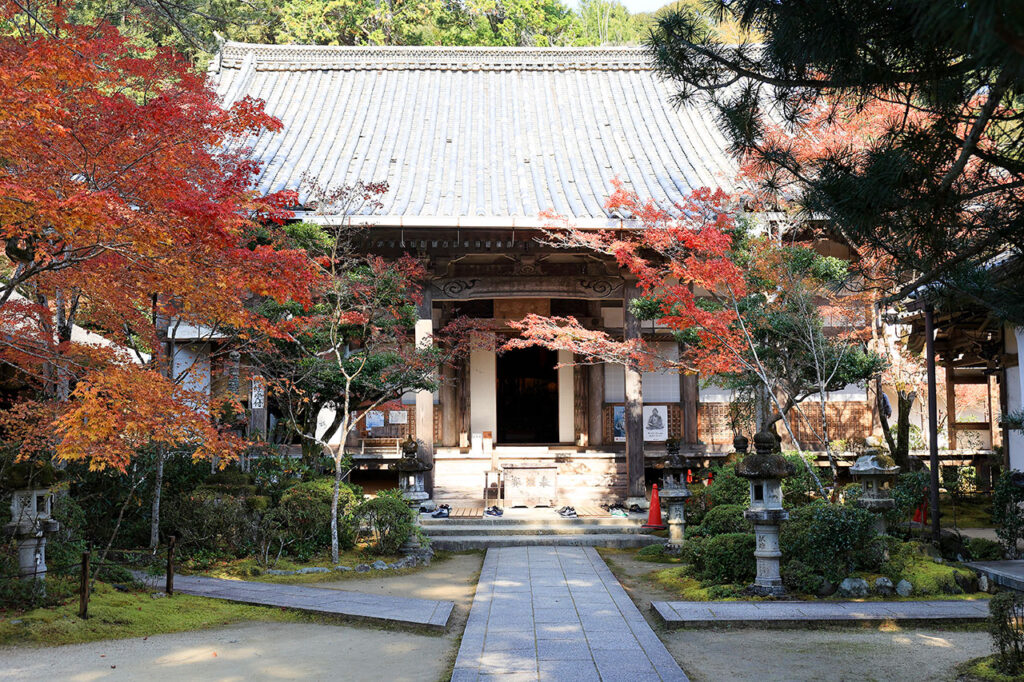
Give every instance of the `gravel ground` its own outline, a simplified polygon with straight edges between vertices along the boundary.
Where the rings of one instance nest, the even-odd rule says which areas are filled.
[[[670,593],[644,580],[642,576],[665,565],[636,561],[628,552],[602,552],[613,571],[693,682],[742,681],[857,681],[876,680],[895,681],[952,680],[958,663],[991,653],[991,639],[985,631],[931,628],[890,628],[754,629],[703,629],[666,631],[655,619],[650,608],[651,601],[677,598]]]
[[[27,647],[0,648],[0,679],[89,681],[99,679],[152,680],[345,680],[432,681],[445,679],[456,652],[482,561],[482,555],[458,555],[410,575],[346,580],[335,584],[323,583],[321,587],[434,599],[451,599],[457,604],[449,632],[443,636],[367,627],[288,623],[246,623],[208,630],[49,648]]]

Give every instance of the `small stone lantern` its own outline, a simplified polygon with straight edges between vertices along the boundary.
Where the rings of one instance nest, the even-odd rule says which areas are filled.
[[[47,571],[45,552],[47,535],[59,530],[59,522],[52,518],[53,501],[50,487],[57,478],[57,472],[49,463],[23,462],[12,466],[5,482],[14,489],[11,504],[11,522],[4,526],[4,531],[15,538],[18,546],[19,574],[21,578],[35,578],[41,586]]]
[[[669,546],[675,548],[681,547],[684,541],[685,519],[685,503],[692,493],[687,489],[686,477],[687,463],[680,458],[678,449],[666,461],[663,468],[662,487],[660,491],[660,500],[667,508],[667,523],[669,531]]]
[[[430,502],[430,494],[425,490],[424,479],[424,474],[432,469],[432,464],[426,463],[418,458],[418,443],[410,435],[401,445],[403,455],[398,461],[390,464],[388,468],[399,473],[399,486],[413,513],[414,522],[418,524],[420,516],[420,507],[426,504],[432,506]],[[421,551],[421,546],[414,532],[400,549],[403,554],[411,554]]]
[[[884,535],[886,531],[884,512],[895,508],[895,501],[891,495],[889,484],[899,471],[892,459],[874,448],[865,450],[865,454],[857,459],[854,465],[850,467],[850,472],[854,479],[861,483],[863,490],[862,494],[856,501],[856,505],[875,514],[875,527],[878,535]]]
[[[756,559],[757,571],[755,582],[751,587],[752,592],[762,595],[781,596],[784,592],[780,571],[779,525],[790,517],[782,505],[783,494],[781,487],[781,479],[795,474],[795,466],[779,454],[773,452],[776,446],[775,436],[767,432],[759,432],[754,437],[755,453],[747,456],[735,466],[736,475],[750,480],[750,506],[743,516],[754,523],[756,542],[754,555]]]
[[[418,458],[418,443],[411,436],[401,443],[402,457],[388,466],[399,473],[399,486],[405,498],[418,509],[424,502],[430,499],[430,495],[425,489],[424,474],[432,469],[432,465],[424,462]]]

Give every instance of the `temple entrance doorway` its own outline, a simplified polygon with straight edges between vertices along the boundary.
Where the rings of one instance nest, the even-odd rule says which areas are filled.
[[[502,444],[553,444],[558,442],[558,380],[556,368],[557,352],[543,348],[536,347],[508,351],[498,356],[496,365],[497,385],[497,441]]]

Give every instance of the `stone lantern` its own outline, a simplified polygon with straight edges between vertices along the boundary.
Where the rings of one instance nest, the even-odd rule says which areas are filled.
[[[46,536],[59,530],[59,522],[52,518],[53,501],[50,487],[57,478],[57,472],[49,463],[23,462],[12,466],[5,482],[14,489],[11,504],[11,522],[4,526],[5,532],[15,538],[18,547],[19,565],[19,575],[23,578],[33,578],[38,581],[44,580],[47,570],[45,553]]]
[[[757,567],[755,583],[751,587],[753,592],[763,595],[781,596],[784,592],[780,572],[779,525],[790,517],[782,505],[783,494],[781,487],[781,480],[796,473],[794,465],[779,454],[773,452],[777,443],[773,434],[759,431],[754,437],[755,453],[747,456],[736,465],[736,474],[750,481],[750,507],[744,514],[745,518],[753,522],[756,536],[755,556]]]
[[[868,449],[850,468],[850,472],[854,479],[861,483],[863,490],[862,494],[856,501],[856,505],[875,514],[875,527],[878,534],[883,535],[886,531],[884,512],[895,508],[895,501],[891,495],[889,484],[899,471],[899,467],[894,464],[893,460],[876,449]]]
[[[681,547],[684,541],[685,519],[685,503],[692,493],[687,489],[686,477],[687,463],[681,459],[678,450],[670,454],[663,467],[662,488],[659,492],[661,501],[667,509],[669,536],[668,546],[676,548]]]
[[[399,460],[390,464],[388,468],[399,473],[399,485],[403,495],[413,512],[414,522],[418,524],[420,516],[419,508],[425,504],[430,504],[430,494],[425,490],[424,479],[424,474],[432,469],[432,464],[426,463],[418,458],[418,443],[410,435],[401,445],[403,454]],[[421,550],[420,544],[414,532],[400,549],[403,554],[414,554]]]
[[[399,460],[389,465],[390,469],[399,472],[399,486],[406,500],[418,510],[419,506],[430,499],[430,495],[425,489],[424,474],[432,469],[432,465],[419,459],[418,454],[418,444],[410,435],[401,445],[403,455]]]

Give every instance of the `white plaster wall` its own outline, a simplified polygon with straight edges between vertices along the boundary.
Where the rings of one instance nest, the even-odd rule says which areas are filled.
[[[191,343],[187,344],[174,344],[172,353],[174,379],[182,379],[181,384],[185,389],[209,396],[211,379],[210,354],[210,347],[208,343]]]
[[[481,433],[485,431],[491,431],[495,438],[497,434],[496,423],[496,355],[493,351],[473,350],[470,355],[469,363],[470,387],[470,428],[472,433]]]
[[[558,435],[560,443],[572,443],[575,439],[574,410],[574,388],[573,375],[574,371],[572,366],[562,366],[557,371],[558,393]],[[572,353],[566,350],[558,350],[557,355],[557,363],[562,364],[572,363]]]
[[[337,412],[331,408],[323,408],[318,415],[317,424],[317,430],[316,434],[318,438],[322,438],[328,427],[332,422]],[[343,435],[340,428],[328,442],[332,445],[338,445],[342,443]]]
[[[675,403],[680,401],[680,382],[678,373],[673,370],[644,372],[642,376],[642,389],[643,401],[648,404]],[[605,402],[624,402],[624,369],[621,365],[605,364]],[[678,358],[678,346],[671,342],[659,342],[654,344],[657,353],[666,360],[673,361]]]

